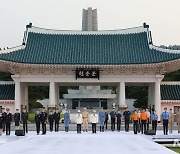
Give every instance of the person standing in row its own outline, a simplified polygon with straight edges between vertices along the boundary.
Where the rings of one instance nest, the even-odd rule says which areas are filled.
[[[167,108],[164,108],[164,112],[162,114],[163,125],[163,129],[164,135],[168,135],[168,127],[169,113],[167,112]]]
[[[50,132],[54,131],[53,130],[54,116],[52,112],[51,110],[48,116],[48,120],[50,127]]]
[[[3,108],[2,111],[3,123],[3,132],[5,132],[6,126],[6,118],[7,114],[5,110],[5,108]]]
[[[180,108],[178,108],[177,117],[177,121],[178,129],[178,133],[180,133]]]
[[[170,109],[169,116],[169,133],[172,133],[173,132],[174,120],[174,112],[173,114],[172,109]]]
[[[3,117],[1,111],[0,113],[0,135],[2,135],[3,125]]]
[[[36,130],[38,136],[40,132],[40,128],[41,116],[38,110],[36,114],[35,115]]]
[[[83,132],[86,132],[84,131],[88,132],[88,113],[87,108],[84,108],[84,111],[82,112],[83,122]]]
[[[7,110],[6,121],[6,135],[10,135],[11,129],[10,128],[12,120],[12,115],[9,111],[11,110],[9,108],[5,109]]]
[[[152,126],[152,130],[155,130],[155,134],[156,134],[157,126],[158,115],[157,115],[155,110],[154,109],[152,116],[151,114]]]
[[[64,120],[65,132],[68,132],[69,130],[70,116],[70,115],[67,109],[66,108],[66,112],[64,114]]]
[[[143,109],[141,115],[141,129],[142,135],[144,133],[145,135],[146,131],[146,127],[147,117],[147,112],[146,114],[145,109]],[[144,129],[143,130],[143,128],[144,128]]]
[[[60,117],[60,113],[58,109],[57,108],[54,114],[55,128],[55,132],[58,132],[59,130],[59,125]]]
[[[146,129],[149,130],[150,117],[150,113],[148,109],[149,108],[146,108],[147,120],[147,124],[146,122],[147,126]]]
[[[46,133],[46,129],[47,117],[47,113],[45,112],[45,108],[43,108],[42,111],[41,116],[42,130],[42,135],[45,135]]]
[[[105,119],[104,124],[107,131],[107,126],[109,118],[109,115],[106,109],[105,112]]]
[[[129,132],[129,128],[130,116],[131,115],[130,110],[129,112],[127,107],[123,114],[125,122],[125,131],[128,132]]]
[[[93,110],[93,114],[91,116],[92,129],[92,133],[96,133],[96,125],[98,122],[98,117],[95,110]]]
[[[15,130],[19,130],[20,118],[20,116],[19,109],[16,109],[16,113],[14,115],[15,126]]]
[[[141,110],[139,108],[137,115],[138,113],[138,133],[140,133],[141,129]]]
[[[133,126],[134,134],[137,134],[138,129],[138,125],[139,117],[137,112],[136,109],[132,117],[133,122]]]
[[[21,119],[23,123],[23,129],[25,135],[25,132],[28,133],[28,114],[26,108],[24,108],[22,114],[21,115]]]
[[[80,134],[81,134],[81,127],[83,120],[82,115],[79,109],[78,112],[76,116],[77,128],[77,133]]]
[[[121,120],[122,116],[120,112],[120,111],[119,109],[116,115],[117,123],[117,131],[121,132],[120,131],[121,127]]]
[[[116,113],[114,109],[112,109],[111,113],[110,111],[111,121],[111,130],[114,131],[115,129],[115,123]]]
[[[99,112],[99,118],[100,128],[100,132],[104,132],[104,127],[105,117],[105,113],[103,109],[101,110],[103,111]]]

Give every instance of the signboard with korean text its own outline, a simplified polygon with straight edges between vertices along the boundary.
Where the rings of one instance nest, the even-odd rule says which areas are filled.
[[[79,78],[98,78],[99,80],[99,70],[95,69],[77,69],[76,72],[76,79]]]

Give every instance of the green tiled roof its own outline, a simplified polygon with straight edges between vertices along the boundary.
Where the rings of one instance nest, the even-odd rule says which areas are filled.
[[[161,85],[161,100],[180,100],[180,85]]]
[[[15,98],[15,85],[13,84],[0,84],[0,100],[14,100]]]
[[[93,64],[109,65],[134,64],[144,64],[164,62],[180,58],[180,53],[173,53],[165,52],[150,48],[148,42],[147,31],[143,32],[132,33],[126,34],[102,34],[97,32],[97,34],[53,34],[33,32],[29,32],[27,41],[26,46],[24,49],[19,50],[7,53],[0,54],[0,60],[10,61],[15,62],[23,63],[40,64]]]

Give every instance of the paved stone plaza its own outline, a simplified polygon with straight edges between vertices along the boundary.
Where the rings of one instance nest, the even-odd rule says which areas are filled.
[[[157,144],[152,141],[150,136],[140,135],[135,135],[131,132],[127,133],[123,132],[117,133],[119,132],[107,132],[103,133],[91,134],[91,132],[79,134],[73,131],[68,133],[63,132],[53,133],[48,132],[46,136],[39,135],[38,137],[34,131],[28,133],[27,137],[20,137],[18,138],[12,134],[11,136],[4,136],[0,137],[0,145],[1,153],[12,154],[51,154],[57,154],[61,153],[72,154],[82,154],[80,153],[93,154],[101,153],[106,154],[114,153],[137,154],[161,154],[159,153],[168,154],[175,154],[170,150],[161,145]]]

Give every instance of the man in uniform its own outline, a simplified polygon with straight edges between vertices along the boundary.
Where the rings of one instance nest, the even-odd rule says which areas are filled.
[[[156,134],[157,126],[158,115],[157,115],[155,110],[154,109],[152,116],[151,114],[152,126],[152,130],[156,130],[155,131]]]
[[[36,130],[38,136],[40,132],[40,128],[41,116],[38,110],[36,114],[35,115]]]
[[[129,110],[128,112],[128,108],[126,108],[123,114],[125,122],[125,131],[128,132],[129,132],[129,128],[130,116],[131,114]]]
[[[114,107],[110,113],[111,119],[111,130],[114,131],[115,129],[115,123],[116,113],[114,109]]]
[[[146,129],[149,130],[150,117],[150,113],[148,109],[149,108],[146,108],[147,120],[147,124],[146,122],[147,126]]]
[[[11,132],[10,127],[12,120],[12,115],[9,111],[11,110],[9,108],[5,109],[7,110],[6,123],[6,135],[10,135],[10,130]]]
[[[180,108],[178,108],[177,117],[177,121],[178,129],[178,133],[180,133]]]
[[[88,132],[88,113],[87,108],[84,108],[84,111],[82,112],[83,122],[83,132],[86,132],[84,131]]]
[[[28,133],[28,124],[27,126],[28,122],[28,114],[26,108],[24,108],[22,114],[21,115],[21,119],[23,123],[23,128],[24,134],[27,133]]]
[[[42,135],[45,135],[46,133],[46,129],[47,117],[47,113],[45,111],[45,107],[42,109],[41,116],[42,130]]]
[[[169,133],[172,133],[173,132],[174,120],[174,112],[173,114],[172,109],[170,109],[169,116]]]
[[[163,129],[164,135],[168,135],[168,127],[169,113],[167,112],[167,108],[164,108],[164,112],[162,114],[163,125]]]
[[[104,124],[107,131],[107,126],[109,118],[109,115],[106,109],[105,112],[105,120]]]
[[[60,114],[59,110],[57,108],[54,114],[55,128],[55,132],[58,132],[59,128]]]
[[[68,110],[66,108],[66,112],[64,114],[64,122],[65,132],[68,132],[69,130],[70,116],[70,114]]]
[[[3,123],[3,132],[5,132],[6,124],[6,118],[7,114],[5,110],[5,108],[3,108],[2,111]]]
[[[16,113],[14,115],[15,126],[15,130],[18,130],[19,128],[20,120],[20,116],[19,109],[16,109]]]
[[[50,132],[54,131],[53,130],[54,116],[52,112],[51,110],[48,116],[48,120],[50,127]]]
[[[104,127],[105,117],[105,113],[103,109],[101,110],[103,111],[99,112],[99,118],[100,128],[100,132],[104,132]]]
[[[117,131],[121,132],[120,131],[121,125],[121,120],[122,116],[120,112],[120,111],[119,109],[117,115],[116,113],[117,123]]]

